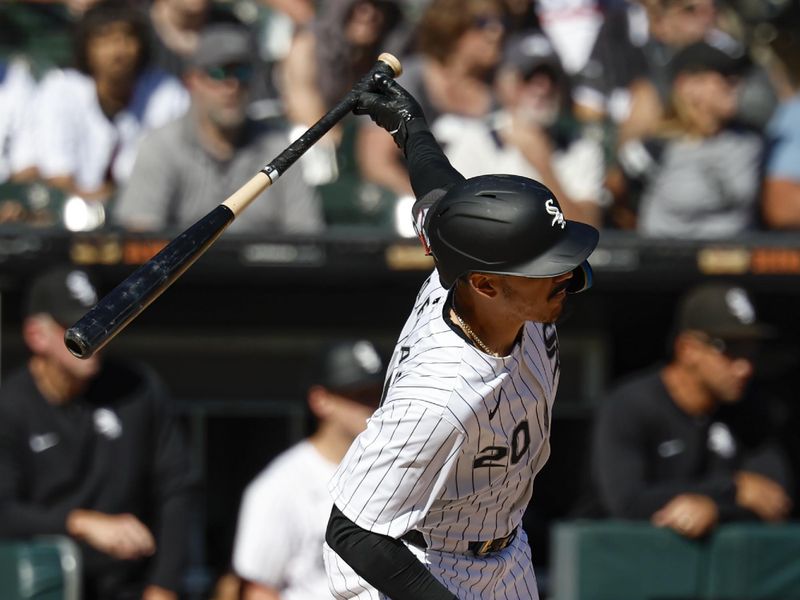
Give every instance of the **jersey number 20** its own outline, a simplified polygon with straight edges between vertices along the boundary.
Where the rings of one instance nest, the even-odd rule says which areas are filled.
[[[505,466],[505,460],[509,452],[509,448],[502,446],[487,446],[480,451],[473,464],[473,468],[490,467],[500,467]],[[523,421],[515,427],[512,436],[511,459],[511,465],[518,463],[526,453],[530,445],[530,434],[527,421]]]

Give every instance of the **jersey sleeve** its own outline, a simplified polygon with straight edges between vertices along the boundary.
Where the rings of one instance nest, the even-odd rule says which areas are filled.
[[[366,530],[397,538],[412,529],[423,520],[434,501],[441,495],[456,465],[460,450],[466,441],[466,434],[444,418],[439,408],[423,408],[404,401],[395,401],[383,407],[371,418],[365,431],[356,439],[331,482],[331,491],[335,505],[352,521]]]

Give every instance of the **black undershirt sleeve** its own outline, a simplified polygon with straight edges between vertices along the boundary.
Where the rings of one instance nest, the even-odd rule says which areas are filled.
[[[335,505],[331,513],[326,533],[326,543],[359,575],[378,590],[393,600],[457,600],[456,596],[434,577],[428,570],[408,549],[401,541],[387,536],[371,532],[360,527],[345,516]]]
[[[466,180],[450,163],[429,129],[424,119],[414,119],[408,123],[408,136],[405,147],[405,152],[410,180],[414,194],[417,200],[413,209],[415,221],[419,212],[424,212],[454,184]]]

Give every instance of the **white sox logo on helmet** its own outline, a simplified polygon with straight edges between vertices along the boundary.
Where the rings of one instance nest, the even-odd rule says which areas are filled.
[[[546,212],[553,217],[551,224],[553,226],[559,225],[564,230],[566,222],[564,216],[559,207],[555,205],[555,201],[552,199],[548,199],[545,203]]]

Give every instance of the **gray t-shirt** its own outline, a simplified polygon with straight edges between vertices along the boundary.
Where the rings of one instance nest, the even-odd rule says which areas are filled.
[[[184,228],[194,223],[223,201],[252,177],[289,144],[286,130],[248,122],[245,136],[232,159],[225,162],[219,161],[203,149],[198,141],[192,114],[188,115],[152,132],[141,142],[131,177],[114,205],[112,218],[114,222],[125,227],[142,231]],[[313,233],[324,227],[321,203],[315,191],[303,181],[301,169],[290,169],[260,197],[255,200],[229,227],[229,231],[260,233]]]
[[[729,129],[709,138],[698,140],[677,139],[668,141],[658,164],[651,169],[643,190],[639,212],[638,231],[642,236],[692,239],[701,238],[722,238],[738,234],[755,228],[756,208],[759,185],[759,166],[762,149],[761,137],[753,132]]]

